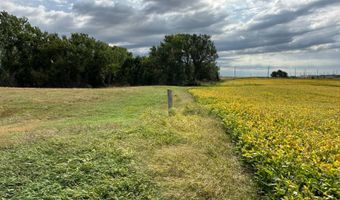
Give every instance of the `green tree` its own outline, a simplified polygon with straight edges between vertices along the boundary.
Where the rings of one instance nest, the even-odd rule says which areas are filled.
[[[192,85],[197,84],[201,81],[214,81],[218,80],[218,73],[219,69],[216,65],[216,60],[218,57],[216,48],[208,35],[174,34],[176,35],[171,35],[165,36],[164,41],[157,47],[152,48],[149,56],[152,61],[161,68],[166,75],[165,80],[160,80],[160,83],[180,85]]]
[[[0,12],[0,30],[1,68],[2,78],[1,82],[10,85],[14,85],[18,84],[24,86],[32,82],[30,65],[32,61],[32,53],[35,52],[37,47],[35,42],[41,33],[39,29],[33,27],[28,23],[26,18],[18,18],[9,14],[5,12]]]
[[[208,35],[185,34],[167,35],[158,47],[152,47],[148,57],[135,57],[124,48],[109,45],[83,33],[74,33],[69,37],[50,34],[30,25],[26,18],[18,18],[5,12],[0,12],[0,85],[13,86],[56,87],[103,87],[115,84],[143,85],[150,84],[195,85],[202,81],[218,81],[218,69],[216,65],[217,53],[215,46]]]
[[[280,70],[276,71],[274,71],[271,73],[271,77],[277,78],[276,77],[280,78],[284,78],[288,77],[288,73],[284,71]]]
[[[74,33],[69,37],[64,36],[60,37],[56,34],[50,34],[30,25],[26,18],[18,18],[5,12],[0,12],[0,85],[12,86],[59,87],[101,87],[111,85],[116,82],[117,73],[126,60],[133,56],[125,48],[119,47],[112,47],[85,34],[79,33]]]

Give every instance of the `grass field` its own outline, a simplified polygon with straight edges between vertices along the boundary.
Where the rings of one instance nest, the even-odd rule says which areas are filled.
[[[267,79],[239,79],[226,81],[214,87],[195,88],[190,91],[199,102],[221,118],[225,126],[231,134],[243,156],[244,160],[252,166],[256,173],[256,179],[266,198],[275,199],[340,199],[340,193],[340,80]]]
[[[127,88],[93,89],[36,89],[0,88],[0,199],[254,199],[258,198],[257,189],[250,175],[240,163],[235,153],[235,149],[225,131],[219,119],[213,117],[201,107],[194,103],[186,88],[173,87],[175,98],[175,109],[171,117],[167,116],[166,103],[166,87],[133,87]]]

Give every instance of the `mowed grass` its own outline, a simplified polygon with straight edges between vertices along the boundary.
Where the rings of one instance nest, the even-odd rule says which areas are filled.
[[[252,166],[256,173],[256,179],[268,199],[340,199],[340,83],[339,79],[257,79],[238,79],[226,81],[214,87],[197,88],[190,91],[198,99],[200,103],[210,109],[224,121],[225,126],[230,132],[245,160]]]
[[[257,189],[252,180],[250,173],[241,166],[231,142],[219,120],[211,116],[206,110],[194,103],[186,88],[172,87],[175,95],[175,108],[169,118],[166,108],[166,87],[133,87],[127,88],[92,89],[40,89],[0,88],[0,199],[7,199],[254,199],[258,198]]]

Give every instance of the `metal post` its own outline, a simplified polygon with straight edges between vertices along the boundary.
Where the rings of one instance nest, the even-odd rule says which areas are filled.
[[[167,91],[168,103],[168,111],[170,115],[170,112],[173,106],[173,95],[172,90],[168,89]]]

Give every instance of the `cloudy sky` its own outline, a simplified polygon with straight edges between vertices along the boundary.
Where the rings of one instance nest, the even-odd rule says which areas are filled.
[[[83,32],[108,43],[126,47],[135,54],[142,55],[147,54],[150,47],[158,44],[166,34],[183,32],[188,33],[202,33],[211,35],[219,52],[220,57],[218,61],[222,75],[232,75],[235,68],[237,75],[250,76],[266,75],[268,67],[272,70],[280,68],[286,70],[291,74],[309,74],[340,73],[340,0],[203,0],[0,0],[0,10],[4,10],[18,16],[26,16],[32,24],[46,31],[67,35],[72,32]]]

